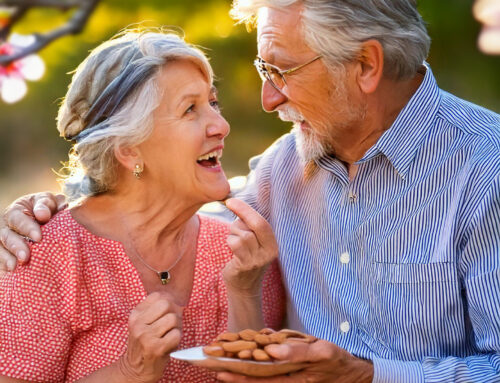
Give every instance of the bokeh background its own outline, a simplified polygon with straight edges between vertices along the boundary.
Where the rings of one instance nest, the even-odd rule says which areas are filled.
[[[59,170],[61,161],[66,161],[69,144],[59,137],[55,127],[55,118],[60,100],[64,95],[70,80],[69,72],[87,55],[88,51],[123,28],[139,22],[147,26],[180,26],[189,42],[205,47],[218,77],[217,83],[224,115],[231,124],[232,130],[227,142],[223,162],[227,175],[232,176],[246,173],[248,158],[261,152],[279,136],[289,130],[290,126],[263,112],[260,106],[260,81],[252,65],[256,53],[255,32],[248,33],[243,25],[235,26],[228,14],[231,0],[102,0],[81,34],[62,38],[39,53],[46,63],[46,72],[41,81],[28,83],[28,95],[18,103],[10,105],[0,102],[0,210],[16,197],[26,193],[44,190],[59,190],[53,170]],[[429,61],[441,87],[461,97],[500,113],[500,57],[486,56],[478,51],[476,41],[480,26],[472,17],[472,0],[419,0],[420,11],[427,23],[432,42]],[[50,30],[67,19],[69,15],[56,10],[39,10],[33,9],[13,31],[24,34]]]

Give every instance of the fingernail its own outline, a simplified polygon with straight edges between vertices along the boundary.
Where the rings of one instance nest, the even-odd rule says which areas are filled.
[[[33,241],[38,242],[41,240],[41,236],[40,233],[34,230],[32,230],[31,232],[30,230],[29,236]]]
[[[268,351],[273,357],[278,359],[282,359],[286,358],[288,350],[280,345],[270,344],[272,345],[266,346],[266,351]]]
[[[13,271],[15,269],[15,265],[16,265],[15,261],[11,259],[9,259],[6,264],[7,268],[9,271]]]
[[[18,259],[24,262],[25,260],[26,262],[27,255],[25,251],[19,251],[17,254]]]

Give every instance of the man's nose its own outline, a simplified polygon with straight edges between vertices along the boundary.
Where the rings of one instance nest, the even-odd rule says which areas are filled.
[[[262,90],[261,94],[262,104],[263,109],[267,112],[272,112],[280,105],[286,102],[288,99],[284,94],[279,91],[268,81],[264,81],[262,85]]]

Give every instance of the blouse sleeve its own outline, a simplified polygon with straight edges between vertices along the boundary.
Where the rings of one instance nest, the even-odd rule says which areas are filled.
[[[69,271],[64,261],[63,252],[58,244],[44,239],[41,243],[33,245],[30,263],[25,266],[20,266],[13,272],[0,277],[0,375],[32,381],[56,382],[63,381],[71,343],[72,334],[65,305],[64,289],[70,288],[68,280],[64,277]]]

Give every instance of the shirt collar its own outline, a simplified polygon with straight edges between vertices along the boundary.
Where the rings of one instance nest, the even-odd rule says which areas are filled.
[[[401,177],[405,177],[420,145],[425,137],[435,118],[440,102],[440,92],[435,79],[429,65],[425,63],[426,72],[423,80],[419,87],[408,103],[402,110],[392,125],[379,139],[376,144],[367,151],[361,160],[356,163],[361,163],[375,157],[381,153],[385,155],[395,168]]]

